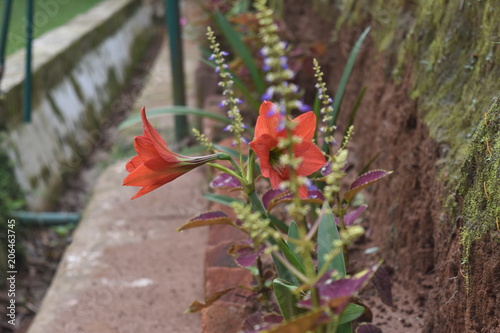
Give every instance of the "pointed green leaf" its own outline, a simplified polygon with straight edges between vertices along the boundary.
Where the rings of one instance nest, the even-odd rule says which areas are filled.
[[[342,324],[338,326],[337,331],[337,333],[352,333],[352,322],[348,322],[343,324]]]
[[[305,311],[296,307],[296,303],[301,297],[293,291],[298,287],[282,279],[278,278],[273,281],[273,289],[280,308],[282,313],[283,317],[288,321]]]
[[[272,214],[268,214],[268,216],[270,220],[272,225],[276,228],[280,230],[285,233],[288,233],[289,227],[282,221]]]
[[[241,200],[234,198],[228,196],[215,194],[211,193],[207,193],[203,196],[207,199],[213,202],[220,203],[224,205],[231,206],[231,203],[236,202],[242,202]]]
[[[287,244],[291,252],[292,252],[296,255],[298,260],[301,265],[305,265],[303,263],[302,257],[298,254],[296,250],[296,246],[292,240],[299,240],[299,230],[297,224],[293,220],[290,224],[288,231],[288,240]]]
[[[318,231],[317,241],[318,255],[318,270],[321,270],[326,263],[325,256],[333,251],[335,247],[334,242],[335,241],[340,239],[335,219],[329,204],[325,201],[323,205],[321,219]],[[341,251],[339,254],[335,256],[333,260],[329,262],[326,270],[328,271],[334,269],[338,271],[341,277],[346,276],[346,271],[344,257]]]
[[[292,252],[286,243],[282,240],[279,240],[277,244],[281,251],[284,255],[287,260],[298,270],[305,275],[305,270],[303,266],[300,262],[298,258],[299,256]]]
[[[339,320],[339,325],[344,324],[352,321],[358,318],[364,313],[365,309],[364,307],[353,303],[350,303],[343,311],[341,316]]]
[[[273,254],[271,254],[278,275],[282,280],[286,281],[290,281],[293,285],[298,286],[299,284],[298,280],[281,261]]]
[[[248,48],[242,40],[241,35],[235,30],[231,24],[221,12],[218,12],[213,15],[214,20],[219,27],[221,31],[231,46],[233,51],[241,58],[246,67],[249,71],[258,94],[260,96],[264,93],[265,87],[265,83],[263,78],[258,69],[251,53]]]
[[[345,67],[340,81],[339,86],[334,97],[333,112],[332,118],[330,122],[330,126],[335,125],[340,109],[340,107],[346,87],[349,78],[355,63],[355,61],[360,50],[363,42],[367,36],[371,29],[371,27],[367,27],[363,32],[356,42],[350,54]]]

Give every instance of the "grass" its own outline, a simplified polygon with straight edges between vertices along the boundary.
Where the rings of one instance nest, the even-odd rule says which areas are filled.
[[[66,23],[79,14],[88,10],[104,0],[34,0],[35,5],[34,14],[34,36],[35,38],[50,30]],[[26,2],[21,0],[14,0],[12,6],[6,49],[6,57],[25,46],[25,37],[26,9]],[[0,9],[0,18],[3,20],[4,11],[3,0]]]

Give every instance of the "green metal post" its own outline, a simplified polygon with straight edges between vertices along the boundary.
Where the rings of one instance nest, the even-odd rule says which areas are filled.
[[[26,59],[25,70],[24,93],[24,109],[23,116],[24,122],[31,122],[31,94],[32,86],[31,82],[32,76],[32,50],[33,28],[33,22],[34,0],[26,0]]]
[[[12,4],[12,0],[5,0],[4,7],[3,15],[2,28],[0,39],[0,79],[1,79],[4,67],[6,48],[7,38],[9,27],[11,12]]]
[[[183,64],[183,55],[181,34],[179,5],[178,0],[165,0],[166,12],[166,20],[167,30],[169,34],[169,39],[171,63],[172,81],[174,105],[186,105],[185,96],[184,71]],[[188,125],[186,116],[175,116],[175,132],[176,140],[178,141],[184,138],[188,135]]]

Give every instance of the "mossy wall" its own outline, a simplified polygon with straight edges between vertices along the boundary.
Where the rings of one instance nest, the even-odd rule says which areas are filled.
[[[392,62],[392,77],[397,84],[407,71],[411,71],[413,86],[410,92],[411,98],[418,100],[419,111],[434,140],[447,147],[447,153],[439,171],[440,179],[449,191],[449,197],[443,198],[443,204],[449,208],[450,220],[460,217],[465,218],[462,230],[463,256],[464,264],[468,264],[470,248],[473,242],[488,232],[499,241],[497,220],[500,215],[500,195],[499,188],[500,164],[498,99],[500,94],[500,27],[498,23],[500,8],[498,1],[434,0],[409,1],[401,0],[367,0],[359,1],[347,0],[335,2],[342,11],[336,26],[360,24],[369,21],[372,25],[372,36],[380,52]],[[462,197],[458,206],[456,198],[457,191]]]
[[[24,51],[20,51],[7,59],[5,75],[2,84],[3,95],[0,101],[0,117],[2,125],[1,144],[13,162],[15,175],[26,197],[29,206],[33,209],[43,209],[49,207],[57,198],[65,177],[78,169],[86,157],[100,140],[109,121],[109,107],[127,83],[135,62],[145,50],[154,33],[151,7],[138,0],[117,0],[104,2],[85,14],[40,38],[34,45],[32,116],[30,123],[23,123],[22,118],[23,71]]]

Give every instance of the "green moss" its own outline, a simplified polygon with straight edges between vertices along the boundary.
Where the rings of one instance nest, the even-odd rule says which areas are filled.
[[[463,198],[462,216],[464,220],[461,236],[461,241],[464,249],[463,264],[467,270],[471,247],[474,241],[479,239],[487,233],[494,234],[499,241],[498,219],[500,215],[500,139],[497,135],[500,131],[500,96],[496,96],[492,102],[468,149],[467,157],[463,165],[461,181],[459,191]]]
[[[372,37],[379,50],[387,57],[398,57],[392,72],[394,80],[398,83],[408,67],[412,72],[412,88],[409,95],[418,101],[419,109],[433,139],[449,148],[447,155],[440,162],[440,179],[447,187],[450,194],[443,199],[443,204],[450,214],[452,222],[461,215],[464,219],[464,226],[461,233],[464,265],[468,263],[472,243],[487,233],[498,234],[496,219],[500,217],[500,200],[499,129],[498,96],[500,92],[500,50],[497,18],[500,14],[500,8],[495,0],[469,1],[422,0],[411,4],[402,0],[364,0],[360,1],[349,0],[341,2],[340,24],[358,24],[370,20],[372,27]],[[456,202],[456,192],[463,197],[463,203],[459,206]],[[489,121],[487,127],[482,120],[486,109]],[[486,150],[486,140],[489,145],[492,156]]]

